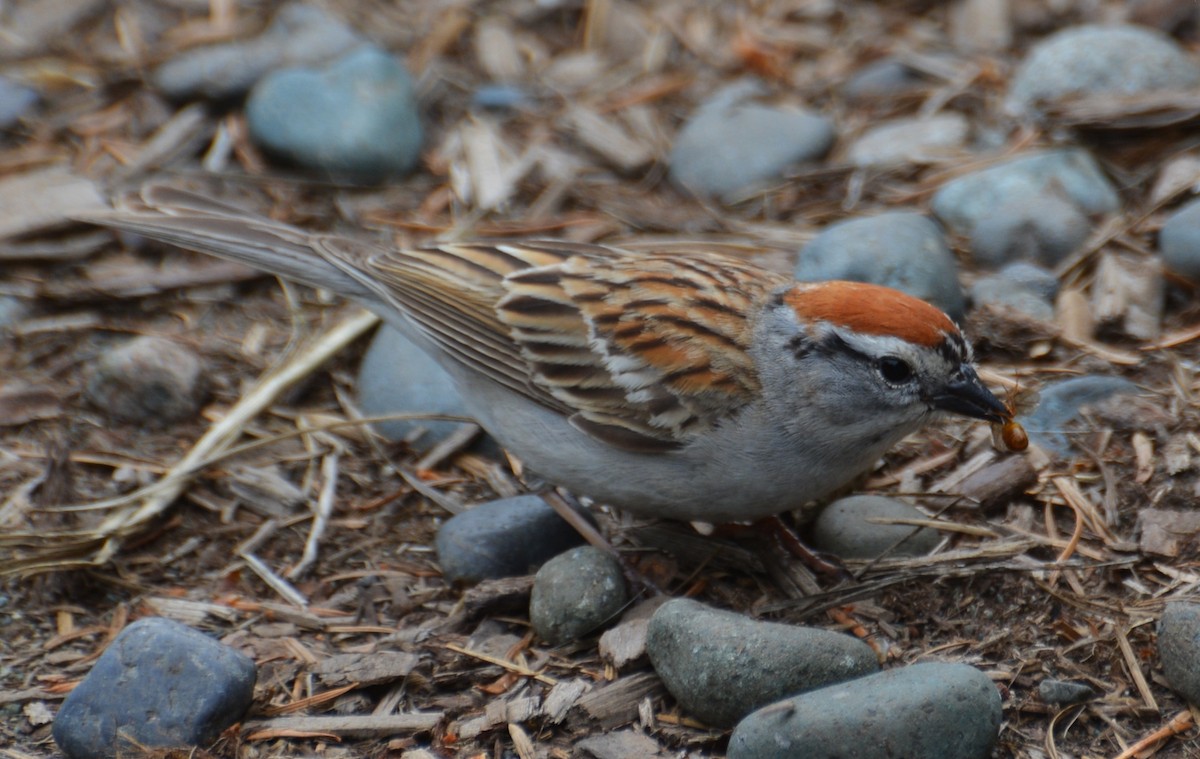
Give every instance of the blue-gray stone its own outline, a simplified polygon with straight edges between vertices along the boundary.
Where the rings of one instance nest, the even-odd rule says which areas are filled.
[[[357,383],[359,407],[365,415],[375,417],[397,414],[422,414],[470,417],[452,379],[438,363],[395,329],[385,324],[375,334],[360,366]],[[374,423],[374,429],[393,441],[405,440],[420,431],[420,437],[412,442],[417,449],[426,449],[443,440],[465,424],[461,422],[422,419],[416,420],[397,419]]]
[[[215,100],[225,100],[243,96],[260,79],[269,72],[281,67],[324,64],[363,44],[364,40],[341,20],[318,8],[298,3],[285,4],[261,35],[249,40],[225,43],[188,50],[164,63],[153,73],[154,86],[169,97],[180,100],[197,97]]]
[[[0,129],[6,129],[10,127],[30,110],[39,99],[38,93],[34,90],[4,77],[0,77]]]
[[[824,508],[813,524],[813,547],[846,559],[874,559],[882,556],[901,557],[926,555],[940,543],[941,537],[936,530],[900,524],[879,524],[871,520],[892,520],[896,519],[923,520],[929,518],[910,504],[889,497],[870,495],[857,495],[839,499]]]
[[[1168,270],[1195,282],[1200,282],[1200,198],[1185,204],[1168,217],[1159,232],[1159,247],[1165,265]]]
[[[324,69],[292,68],[274,71],[255,84],[245,109],[251,137],[270,153],[295,164],[338,179],[363,182],[378,182],[408,171],[417,163],[423,137],[411,79],[401,62],[381,49],[364,45]]]
[[[529,105],[531,101],[529,94],[521,87],[509,84],[491,84],[478,87],[473,93],[471,99],[472,107],[493,110],[505,110],[518,109]]]
[[[928,80],[912,68],[897,58],[887,57],[868,64],[857,70],[841,87],[842,95],[848,99],[857,102],[900,97],[914,92],[928,86]]]
[[[1049,266],[1055,266],[1076,250],[1088,239],[1092,226],[1090,219],[1080,208],[1054,188],[1030,187],[1030,194],[1010,198],[978,219],[970,232],[970,249],[973,260],[978,266],[994,269],[1015,261],[1033,261]]]
[[[986,759],[997,739],[1003,710],[999,691],[986,675],[967,664],[931,662],[912,665],[837,684],[770,704],[744,718],[734,730],[728,748],[728,759],[910,759]]]
[[[435,541],[437,556],[445,578],[451,582],[472,582],[527,574],[551,558],[583,542],[578,533],[537,495],[521,495],[480,504],[449,519],[440,528]]]
[[[615,556],[590,544],[568,550],[548,561],[536,573],[531,593],[529,616],[534,631],[552,646],[577,640],[598,630],[616,620],[627,604],[628,593],[622,568]]]
[[[737,613],[715,609],[689,599],[671,599],[654,612],[647,631],[646,650],[656,672],[684,711],[713,726],[729,727],[753,710],[787,696],[869,674],[878,671],[877,657],[868,645],[849,635],[818,629],[755,620]]]
[[[1057,281],[1050,272],[1028,264],[1013,264],[998,273],[982,277],[973,284],[970,292],[973,306],[997,308],[1043,322],[1053,322],[1055,312],[1052,301],[1057,287]],[[1042,272],[1049,277],[1049,282],[1033,273]],[[1029,268],[1016,268],[1022,266]]]
[[[755,81],[741,81],[722,88],[697,109],[678,134],[669,159],[671,180],[678,185],[699,195],[731,199],[768,181],[779,178],[790,166],[823,157],[833,145],[835,131],[830,120],[798,106],[761,104],[754,99],[764,93],[762,86]]]
[[[1091,686],[1085,683],[1080,683],[1047,678],[1041,681],[1038,686],[1039,697],[1048,704],[1060,705],[1075,704],[1092,698],[1096,695]]]
[[[255,662],[241,653],[188,626],[162,618],[146,618],[127,626],[103,653],[85,679],[66,698],[53,723],[53,738],[70,759],[108,759],[154,748],[208,745],[242,716],[251,703],[256,676]]]
[[[1200,83],[1200,67],[1173,39],[1158,31],[1134,25],[1086,25],[1064,29],[1035,44],[1012,77],[1008,104],[1011,110],[1020,111],[1039,101],[1056,101],[1074,95],[1128,95],[1164,90],[1183,90]]]
[[[1061,194],[1087,215],[1111,213],[1119,209],[1120,199],[1115,189],[1091,156],[1084,149],[1062,149],[1034,153],[1009,160],[947,182],[932,197],[932,210],[951,230],[969,235],[981,220],[989,217],[997,208],[1030,195]]]
[[[965,300],[958,278],[958,267],[938,225],[927,217],[912,212],[890,212],[871,217],[852,219],[831,225],[801,249],[794,272],[799,281],[848,280],[866,282],[889,286],[934,304],[956,319],[963,315]]]
[[[1171,687],[1193,705],[1200,705],[1200,604],[1184,601],[1172,601],[1166,605],[1158,625],[1157,638],[1159,652],[1164,674]]]
[[[1117,395],[1133,395],[1141,392],[1137,385],[1123,377],[1091,375],[1071,378],[1046,385],[1040,388],[1038,406],[1022,419],[1022,423],[1031,441],[1043,449],[1061,456],[1069,456],[1072,451],[1070,439],[1065,431],[1070,423],[1078,419],[1083,409]]]

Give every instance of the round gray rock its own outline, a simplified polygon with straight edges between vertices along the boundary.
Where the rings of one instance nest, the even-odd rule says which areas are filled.
[[[1158,625],[1158,646],[1164,674],[1171,687],[1193,705],[1200,705],[1200,604],[1177,601],[1173,601],[1167,604]]]
[[[359,369],[357,387],[360,410],[372,417],[410,413],[470,417],[453,380],[439,364],[394,328],[383,324],[375,334]],[[458,422],[434,420],[398,420],[377,422],[373,427],[390,440],[401,441],[421,433],[413,443],[419,449],[427,448],[443,440],[464,425]]]
[[[1159,233],[1159,247],[1167,269],[1192,281],[1200,282],[1200,198],[1187,203],[1171,214],[1164,223]]]
[[[617,618],[628,600],[627,591],[622,569],[616,558],[596,547],[585,545],[567,551],[546,562],[536,574],[530,600],[530,622],[539,636],[553,645],[574,641],[591,633]]]
[[[583,542],[578,533],[537,495],[521,495],[480,504],[449,519],[439,529],[435,542],[438,559],[445,578],[451,582],[470,582],[527,574],[551,558]]]
[[[718,728],[731,726],[748,713],[785,696],[822,687],[878,671],[877,657],[870,647],[854,637],[830,631],[755,620],[740,614],[715,609],[689,599],[672,599],[659,608],[650,620],[645,650],[658,674],[684,711]]]
[[[669,158],[670,177],[676,184],[699,195],[733,199],[739,194],[780,176],[792,165],[824,156],[832,146],[835,136],[833,125],[829,120],[806,109],[794,106],[762,104],[753,100],[764,92],[762,86],[754,81],[741,81],[723,88],[701,105],[679,132]]]
[[[28,113],[38,101],[40,97],[37,91],[4,77],[0,76],[0,129],[7,129]]]
[[[1081,149],[1061,149],[1034,153],[1009,160],[947,182],[933,195],[932,206],[933,213],[955,232],[970,235],[980,221],[991,216],[996,209],[1031,195],[1057,194],[1067,199],[1085,214],[1092,215],[1115,212],[1120,206],[1120,199],[1115,189],[1090,154]]]
[[[145,618],[127,626],[99,658],[84,680],[67,696],[53,723],[53,739],[71,759],[97,759],[131,755],[158,747],[205,746],[241,717],[251,703],[256,676],[255,663],[243,654],[190,627],[164,618]]]
[[[251,138],[269,152],[294,164],[340,179],[373,183],[407,172],[417,163],[423,135],[410,77],[399,60],[380,49],[364,45],[323,70],[292,68],[274,71],[255,84],[245,108]]]
[[[115,420],[157,427],[193,417],[198,411],[206,395],[207,382],[202,361],[193,351],[177,343],[157,336],[142,336],[132,339],[104,354],[90,373],[85,388],[85,396],[105,414]]]
[[[1040,389],[1037,408],[1022,418],[1022,423],[1031,441],[1046,451],[1062,456],[1069,456],[1072,451],[1071,441],[1065,431],[1070,423],[1079,418],[1085,408],[1117,395],[1131,395],[1141,392],[1137,385],[1122,377],[1098,375],[1085,375],[1043,385]]]
[[[297,3],[283,5],[263,34],[253,39],[201,47],[187,51],[162,64],[153,75],[153,84],[168,97],[181,100],[199,96],[214,100],[226,100],[243,96],[261,78],[269,72],[280,67],[323,64],[363,44],[364,40],[341,20],[316,7]]]
[[[846,559],[875,559],[885,554],[892,557],[917,556],[927,555],[942,539],[936,530],[897,524],[877,524],[871,520],[912,519],[928,519],[925,515],[909,503],[886,497],[871,495],[858,495],[839,499],[823,509],[813,525],[813,541],[814,547]]]
[[[1080,208],[1054,188],[1039,187],[1030,179],[1030,194],[1008,198],[1000,205],[978,219],[970,232],[970,250],[975,263],[986,268],[998,268],[1008,263],[1023,260],[1054,266],[1076,250],[1088,239],[1092,226],[1090,219]]]
[[[1138,94],[1160,90],[1178,90],[1190,88],[1200,82],[1200,68],[1173,39],[1157,31],[1135,25],[1085,25],[1062,30],[1046,38],[1033,47],[1012,78],[1008,104],[1011,110],[1020,111],[1039,101],[1055,101],[1077,94]]]
[[[921,663],[868,676],[795,696],[760,709],[739,722],[731,737],[727,754],[730,759],[904,759],[983,759],[990,756],[1001,723],[1002,705],[998,690],[985,674],[967,664]]]
[[[892,287],[934,304],[958,320],[964,313],[965,299],[958,277],[958,267],[938,225],[927,217],[912,212],[890,212],[875,216],[844,221],[826,228],[800,251],[794,273],[798,281],[846,280],[866,282]]]
[[[1031,265],[1015,264],[995,274],[982,277],[973,284],[970,293],[972,302],[975,308],[990,307],[1016,313],[1038,321],[1051,322],[1055,314],[1053,302],[1057,281],[1050,272]],[[1045,273],[1049,278],[1050,282],[1034,277],[1030,270]],[[1025,265],[1029,268],[1016,268]]]

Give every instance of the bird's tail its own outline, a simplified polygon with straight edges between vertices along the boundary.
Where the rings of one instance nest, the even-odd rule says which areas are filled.
[[[143,188],[140,195],[122,198],[114,209],[77,215],[77,220],[125,231],[187,249],[242,263],[296,281],[368,302],[378,298],[361,280],[347,271],[345,260],[349,250],[365,258],[377,251],[368,244],[336,237],[337,257],[328,256],[322,250],[333,238],[307,232],[170,185],[152,184]]]

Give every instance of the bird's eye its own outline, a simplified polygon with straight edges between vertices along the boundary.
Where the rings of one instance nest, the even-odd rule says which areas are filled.
[[[913,368],[905,361],[895,357],[889,356],[881,359],[878,364],[878,371],[884,380],[892,384],[902,384],[913,378]]]

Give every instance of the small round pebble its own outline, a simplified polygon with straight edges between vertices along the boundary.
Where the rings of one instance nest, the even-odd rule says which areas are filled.
[[[1159,232],[1159,246],[1162,257],[1167,269],[1194,282],[1200,282],[1200,198],[1185,204],[1168,217]]]
[[[104,353],[90,373],[84,391],[91,403],[113,420],[157,427],[196,416],[206,395],[207,383],[202,361],[193,351],[177,343],[157,336],[139,336]]]
[[[924,118],[895,119],[869,127],[847,151],[847,159],[850,164],[861,167],[882,167],[899,165],[932,163],[945,160],[956,155],[964,148],[969,132],[968,120],[960,114],[949,112]]]
[[[29,317],[32,311],[29,302],[25,299],[10,295],[0,295],[0,332],[9,329]]]
[[[595,546],[585,545],[567,551],[544,564],[535,576],[530,602],[530,621],[536,633],[550,644],[558,645],[577,640],[596,631],[617,619],[629,598],[621,566],[615,557]]]
[[[1010,89],[1009,108],[1018,112],[1039,101],[1057,101],[1073,95],[1122,94],[1138,94],[1162,90],[1183,90],[1200,83],[1200,67],[1173,39],[1157,31],[1133,25],[1085,25],[1062,30],[1044,39],[1032,48],[1013,76]]]
[[[1080,683],[1047,678],[1041,681],[1038,686],[1039,697],[1048,704],[1061,705],[1075,704],[1092,698],[1096,695],[1091,686],[1085,683]]]
[[[136,754],[159,747],[206,746],[243,715],[252,699],[256,675],[255,663],[243,654],[186,625],[163,618],[145,618],[127,626],[97,660],[91,671],[64,701],[53,723],[53,738],[70,759],[105,759]]]
[[[255,84],[245,110],[252,139],[269,152],[292,163],[338,179],[372,183],[408,172],[417,163],[423,135],[411,79],[401,62],[381,49],[364,45],[324,69],[291,68],[274,71]]]
[[[987,676],[967,664],[931,662],[912,665],[837,684],[771,704],[749,715],[737,725],[729,742],[728,759],[914,759],[932,757],[939,759],[983,759],[990,756],[1001,723],[1002,707],[999,691]]]
[[[454,516],[443,524],[436,535],[435,546],[443,575],[448,581],[468,583],[527,574],[551,558],[583,542],[578,533],[541,498],[535,495],[522,495],[483,503]]]
[[[938,225],[924,215],[908,212],[890,212],[871,217],[852,219],[834,224],[824,230],[800,251],[794,273],[798,281],[851,280],[890,286],[932,303],[957,319],[964,313],[965,299],[958,277],[958,267]]]
[[[871,495],[858,495],[839,499],[823,509],[813,525],[813,547],[846,559],[874,559],[884,555],[891,557],[924,556],[937,546],[942,538],[936,530],[925,528],[916,529],[910,525],[872,523],[877,519],[929,519],[911,504],[888,497]]]
[[[835,136],[834,127],[829,120],[804,108],[787,105],[770,105],[756,102],[755,98],[763,94],[763,87],[755,81],[742,81],[726,86],[701,105],[679,132],[669,158],[671,180],[678,185],[701,196],[717,196],[730,199],[767,181],[778,178],[792,165],[823,157],[832,146]]]
[[[759,621],[737,613],[715,609],[689,599],[671,599],[656,611],[647,630],[646,650],[657,674],[685,712],[715,727],[730,727],[751,711],[786,696],[818,688],[878,671],[877,657],[868,645],[849,635],[813,628]]]
[[[1114,212],[1120,208],[1120,199],[1114,187],[1088,152],[1081,149],[1072,148],[1036,152],[1009,160],[949,181],[934,194],[931,206],[934,214],[955,232],[970,235],[980,220],[987,218],[1003,205],[1033,194],[1055,192],[1066,198],[1085,214],[1094,215]]]
[[[1037,407],[1022,419],[1022,423],[1031,440],[1044,450],[1066,457],[1072,453],[1071,440],[1064,431],[1072,421],[1078,418],[1085,407],[1098,403],[1116,395],[1136,394],[1140,392],[1137,385],[1122,377],[1099,375],[1086,375],[1062,380],[1042,386],[1039,390],[1039,399]]]
[[[980,277],[969,290],[974,308],[994,308],[1021,315],[1037,321],[1048,322],[1053,321],[1055,312],[1053,303],[1040,292],[1021,282],[1013,280],[1001,273]]]
[[[850,77],[841,88],[842,95],[849,100],[857,102],[895,98],[911,94],[929,85],[928,81],[918,72],[897,58],[887,57],[863,66]]]
[[[372,417],[409,413],[472,417],[464,405],[453,379],[438,363],[394,328],[384,324],[375,334],[359,368],[357,387],[359,406],[363,413]],[[464,425],[458,422],[434,420],[397,420],[380,421],[372,425],[379,433],[394,441],[405,440],[419,431],[424,431],[412,443],[422,451],[446,438]]]
[[[39,99],[37,91],[4,77],[0,76],[0,129],[6,129],[12,126],[22,117],[29,112]]]
[[[1171,687],[1193,705],[1200,705],[1200,604],[1181,601],[1172,601],[1167,604],[1158,625],[1158,647],[1164,675]]]
[[[471,103],[473,107],[490,110],[499,111],[518,109],[529,105],[531,101],[530,95],[523,88],[508,84],[489,84],[478,87],[472,94]]]
[[[218,101],[242,97],[260,79],[270,71],[286,66],[317,65],[330,61],[363,44],[364,39],[338,18],[316,7],[299,3],[290,3],[283,6],[262,34],[252,39],[213,45],[188,50],[164,63],[154,72],[153,81],[156,88],[170,98],[178,100],[200,97]]]
[[[981,267],[995,269],[1008,263],[1023,260],[1054,266],[1074,252],[1088,239],[1092,226],[1091,221],[1080,208],[1053,188],[1032,187],[1029,194],[1010,198],[978,220],[970,233],[970,249],[973,260]]]

